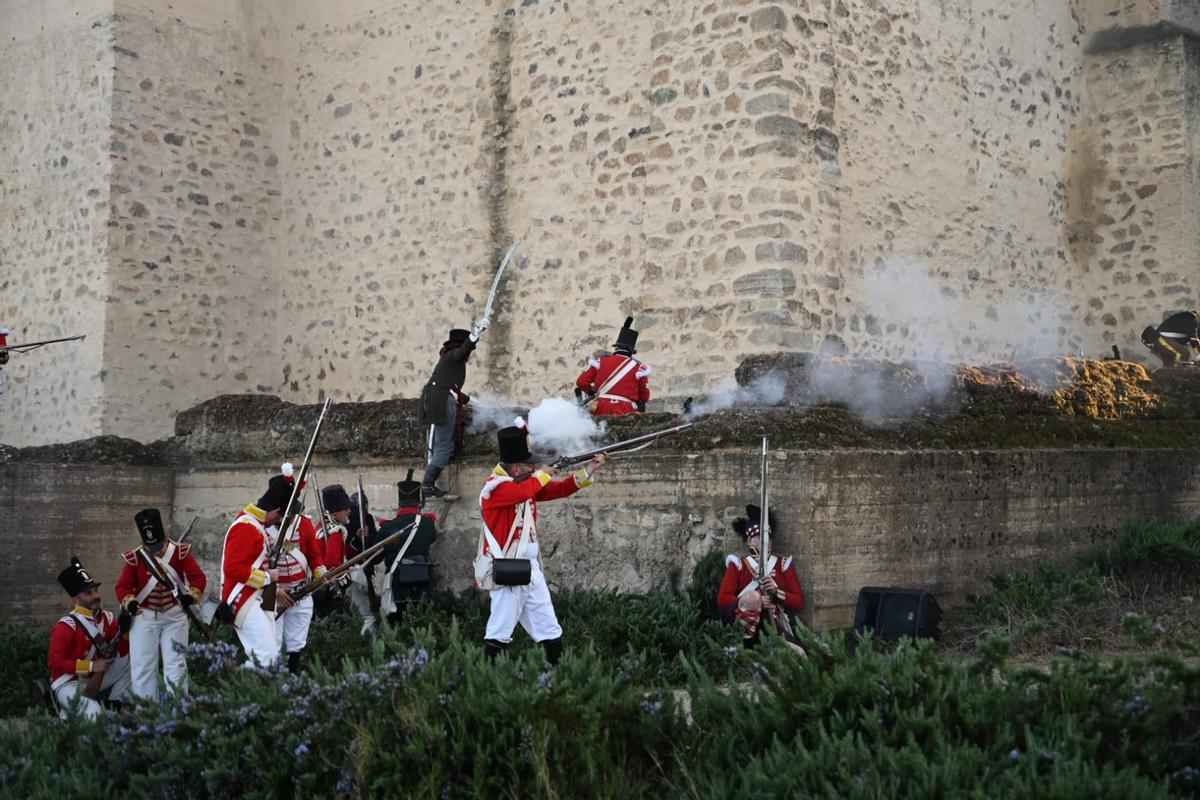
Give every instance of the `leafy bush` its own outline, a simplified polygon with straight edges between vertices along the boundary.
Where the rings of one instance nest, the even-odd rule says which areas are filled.
[[[34,631],[11,625],[0,626],[0,662],[4,667],[4,680],[0,682],[0,716],[20,715],[28,707],[40,704],[40,698],[35,697],[32,684],[35,679],[48,677],[49,630]]]

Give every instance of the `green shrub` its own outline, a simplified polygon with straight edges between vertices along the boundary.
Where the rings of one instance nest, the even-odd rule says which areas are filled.
[[[35,696],[32,685],[35,679],[48,677],[49,629],[34,631],[11,625],[0,626],[0,662],[3,666],[4,680],[0,682],[0,716],[21,716],[29,707],[40,706],[40,698]]]

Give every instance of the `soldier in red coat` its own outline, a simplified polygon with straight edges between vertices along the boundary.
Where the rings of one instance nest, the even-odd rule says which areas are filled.
[[[528,445],[528,431],[519,419],[517,426],[501,429],[497,434],[501,460],[487,480],[480,495],[482,526],[476,562],[477,587],[489,589],[491,609],[485,635],[485,653],[494,658],[508,646],[518,622],[536,642],[543,644],[548,663],[556,664],[563,650],[562,630],[556,617],[547,583],[541,568],[537,530],[537,503],[568,497],[591,484],[591,477],[608,460],[603,453],[565,479],[555,480],[556,471],[553,467],[537,465]],[[522,585],[494,585],[493,576],[483,565],[494,558],[527,559],[530,567],[528,583]]]
[[[118,601],[122,606],[121,623],[129,629],[130,666],[133,695],[145,699],[157,699],[162,691],[158,675],[160,660],[167,690],[186,692],[187,688],[187,666],[184,652],[188,642],[189,624],[182,605],[194,605],[202,598],[206,583],[206,578],[197,560],[190,552],[190,544],[174,542],[167,537],[158,508],[147,508],[134,516],[144,547],[123,553],[125,563],[115,588]],[[166,576],[180,592],[177,598],[171,586],[164,585],[151,575],[147,559],[152,559],[155,571]]]
[[[269,552],[275,542],[268,531],[279,524],[292,494],[292,482],[281,474],[270,479],[266,493],[255,503],[247,505],[228,530],[225,537],[222,558],[221,604],[217,616],[233,624],[247,657],[247,664],[268,665],[279,659],[280,650],[276,636],[274,616],[262,609],[261,592],[264,587],[279,580],[279,569],[268,569]],[[276,607],[285,610],[293,603],[286,590],[277,589]]]
[[[0,327],[0,368],[8,363],[9,359],[9,355],[7,337],[11,331],[6,327]],[[7,379],[4,374],[2,369],[0,369],[0,394],[3,394],[7,388]]]
[[[52,691],[64,719],[73,709],[91,719],[101,714],[101,702],[120,703],[128,689],[130,679],[127,637],[113,614],[102,609],[100,586],[84,568],[76,557],[72,557],[70,565],[59,574],[57,579],[74,602],[74,608],[57,622],[51,633],[48,661]],[[87,691],[90,683],[96,692]]]
[[[323,543],[318,539],[317,528],[312,519],[302,514],[296,514],[283,541],[283,549],[277,564],[278,591],[282,593],[297,588],[308,581],[320,578],[326,570]],[[293,672],[299,671],[302,650],[306,647],[308,633],[314,613],[314,601],[311,594],[294,604],[290,604],[276,615],[275,634],[280,654],[286,653],[288,669]],[[294,480],[294,468],[290,462],[282,465],[282,476],[291,484]],[[266,531],[273,542],[278,535],[278,527],[270,526]]]
[[[746,505],[747,516],[734,520],[732,527],[746,542],[751,554],[747,556],[729,555],[726,560],[727,566],[718,594],[717,604],[727,625],[736,621],[743,627],[746,644],[752,645],[757,643],[764,619],[771,619],[777,613],[798,613],[804,608],[805,598],[791,556],[782,557],[774,553],[769,554],[766,579],[759,582],[760,566],[759,559],[761,539],[761,509],[755,505]],[[771,514],[770,527],[772,537],[779,535],[777,524]]]
[[[650,397],[648,379],[652,368],[633,358],[638,332],[630,328],[634,318],[628,317],[618,335],[613,354],[590,360],[587,368],[577,377],[575,395],[582,405],[586,394],[588,403],[596,402],[594,414],[601,416],[612,416],[643,412]]]

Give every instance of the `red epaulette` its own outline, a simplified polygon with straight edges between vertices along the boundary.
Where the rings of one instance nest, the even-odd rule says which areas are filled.
[[[131,565],[136,566],[138,560],[136,555],[136,551],[127,551],[122,554],[124,559],[127,564]]]
[[[191,543],[177,543],[176,550],[176,556],[179,558],[185,558],[190,552]]]

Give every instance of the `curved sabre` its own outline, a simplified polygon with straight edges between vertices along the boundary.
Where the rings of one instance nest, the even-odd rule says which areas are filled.
[[[500,281],[507,265],[523,240],[518,238],[509,249],[501,262],[494,279],[485,309],[484,316],[490,318],[492,314],[494,301]]]

